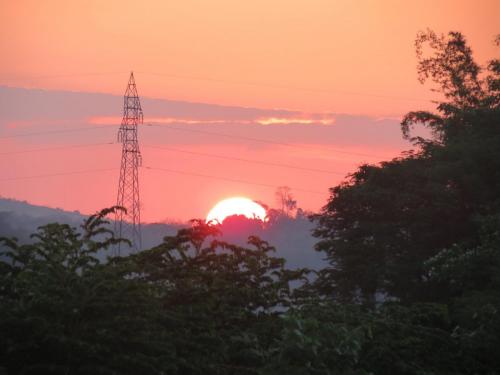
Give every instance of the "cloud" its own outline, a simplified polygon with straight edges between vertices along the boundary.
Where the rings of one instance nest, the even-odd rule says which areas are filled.
[[[335,119],[333,116],[329,118],[318,118],[313,114],[308,117],[306,113],[302,117],[298,118],[279,118],[275,117],[261,118],[257,119],[255,122],[262,125],[295,125],[293,124],[310,125],[314,124],[319,125],[331,125],[335,123]]]
[[[310,144],[340,146],[401,148],[408,148],[409,144],[402,140],[398,118],[375,118],[345,114],[329,113],[306,113],[295,111],[251,108],[146,98],[141,98],[146,123],[162,124],[182,127],[186,132],[172,132],[155,126],[141,132],[141,138],[147,141],[148,137],[168,144],[177,143],[189,144],[220,143],[227,144],[244,142],[223,135],[230,135],[251,138],[264,138],[272,142]],[[40,90],[4,87],[0,86],[0,131],[4,134],[16,134],[14,129],[27,128],[35,128],[41,130],[101,125],[110,125],[109,131],[114,131],[112,126],[118,126],[121,122],[123,100],[121,96],[104,94]],[[108,134],[104,129],[86,134],[78,133],[82,140],[96,139],[97,134]],[[257,142],[245,142],[252,148],[262,148],[266,144]],[[204,134],[201,130],[220,134]]]
[[[262,125],[331,125],[335,123],[335,117],[316,119],[317,116],[311,115],[308,119],[307,114],[304,114],[301,118],[267,117],[257,118],[253,120],[246,120],[242,119],[238,120],[216,119],[195,119],[168,117],[144,117],[144,123],[160,124],[191,125],[223,125],[227,124],[232,125],[253,125],[257,124]],[[121,117],[115,116],[97,116],[86,119],[88,123],[94,125],[116,125],[121,123]]]
[[[181,124],[190,125],[217,124],[250,124],[253,122],[246,120],[242,120],[238,121],[234,120],[228,120],[196,119],[178,118],[170,117],[144,117],[144,123],[159,124],[176,124],[183,125]],[[113,116],[98,116],[94,117],[87,118],[87,123],[95,125],[116,125],[121,123],[122,119],[121,117]]]
[[[329,112],[317,113],[224,106],[145,98],[141,98],[146,123],[151,122],[160,126],[141,126],[139,136],[144,165],[181,171],[186,174],[175,174],[146,169],[142,170],[141,179],[144,220],[152,221],[167,216],[184,219],[205,215],[214,203],[227,196],[242,195],[273,203],[274,191],[269,186],[289,185],[293,188],[325,192],[321,194],[296,193],[302,207],[314,211],[323,205],[329,188],[340,181],[361,163],[391,159],[411,146],[402,139],[398,119],[382,119]],[[120,162],[120,145],[115,144],[122,113],[123,97],[113,95],[24,89],[0,87],[0,136],[35,133],[36,135],[2,139],[2,151],[13,153],[2,158],[0,168],[5,176],[18,177],[109,167],[118,167]],[[56,206],[92,212],[115,201],[117,171],[92,175],[91,184],[86,174],[34,180],[28,184],[23,180],[9,182],[2,187],[2,194]],[[213,178],[201,178],[196,175],[207,175],[257,183],[252,185]],[[188,195],[189,201],[170,198]],[[52,149],[52,151],[35,152],[29,150]],[[323,170],[329,173],[318,173],[307,169]],[[277,164],[294,167],[285,168]]]

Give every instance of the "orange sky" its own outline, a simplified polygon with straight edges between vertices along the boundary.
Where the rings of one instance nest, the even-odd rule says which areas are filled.
[[[402,114],[431,97],[427,88],[421,87],[416,80],[413,41],[418,30],[429,27],[439,32],[458,30],[465,34],[473,47],[479,60],[483,62],[494,55],[492,40],[498,29],[499,0],[352,1],[326,0],[263,0],[241,1],[230,0],[134,1],[0,0],[0,45],[3,52],[0,64],[0,83],[25,87],[58,88],[81,91],[122,93],[123,79],[119,74],[105,74],[97,76],[78,76],[85,73],[118,73],[133,70],[144,73],[141,79],[141,95],[191,101],[272,108],[287,108],[314,112],[328,111],[385,116]],[[59,77],[53,75],[75,75]]]
[[[292,144],[299,147],[264,145],[231,138],[216,138],[197,133],[184,134],[149,128],[140,130],[144,162],[150,166],[276,185],[291,185],[301,207],[317,211],[326,201],[328,189],[363,162],[375,162],[395,156],[411,146],[400,139],[398,123],[402,114],[415,109],[432,109],[430,85],[422,86],[417,82],[414,40],[417,32],[428,27],[438,32],[463,31],[481,64],[496,55],[492,40],[499,31],[500,0],[459,1],[455,0],[414,1],[255,0],[249,1],[222,0],[142,1],[0,1],[0,138],[25,132],[109,124],[122,114],[120,97],[68,93],[83,92],[123,95],[129,72],[134,69],[140,97],[166,99],[177,102],[142,101],[146,119],[213,131]],[[47,136],[0,139],[0,164],[0,175],[10,178],[100,168],[119,168],[120,145],[15,154],[16,151],[116,141],[116,127],[101,131]],[[141,191],[144,221],[203,217],[218,200],[237,194],[274,204],[273,188],[141,169]],[[93,174],[0,182],[0,196],[26,199],[30,202],[89,213],[116,201],[117,170]],[[274,162],[334,171],[334,175],[292,170],[146,148],[147,144],[195,152]],[[191,107],[183,102],[195,102],[238,107]],[[6,87],[31,89],[26,91],[12,90]],[[322,193],[302,192],[298,189]]]

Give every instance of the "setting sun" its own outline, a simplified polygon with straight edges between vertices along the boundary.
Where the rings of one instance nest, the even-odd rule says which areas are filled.
[[[222,223],[226,217],[234,215],[242,215],[251,219],[256,218],[264,221],[266,216],[266,210],[259,204],[247,198],[241,197],[233,197],[221,201],[214,206],[207,215],[207,222],[212,221]]]

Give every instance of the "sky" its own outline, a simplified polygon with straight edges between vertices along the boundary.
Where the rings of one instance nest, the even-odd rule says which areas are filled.
[[[328,190],[362,163],[389,159],[412,146],[400,137],[399,122],[403,114],[414,109],[432,109],[437,94],[417,81],[414,42],[417,31],[430,28],[438,32],[463,31],[480,64],[499,54],[492,41],[498,32],[499,1],[339,1],[329,0],[293,1],[193,1],[0,1],[0,47],[3,52],[0,62],[0,176],[0,196],[26,200],[35,203],[88,213],[115,202],[121,146],[115,143],[123,95],[130,71],[134,71],[143,106],[145,122],[162,126],[144,126],[139,132],[145,167],[141,169],[142,216],[145,221],[180,220],[204,216],[218,200],[239,194],[274,205],[274,187],[288,184],[303,209],[317,210],[327,202]],[[71,131],[24,136],[20,134],[53,131]],[[99,168],[99,172],[75,173]],[[287,168],[269,163],[295,166]]]

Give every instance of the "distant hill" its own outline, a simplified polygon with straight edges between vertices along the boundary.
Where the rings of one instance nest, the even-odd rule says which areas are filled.
[[[222,226],[223,235],[222,239],[229,242],[242,245],[246,243],[248,236],[255,235],[267,241],[277,249],[276,255],[286,259],[288,267],[293,268],[305,267],[318,269],[325,265],[321,254],[315,252],[313,248],[316,240],[312,237],[311,232],[313,225],[305,216],[294,218],[283,217],[275,221],[273,225],[263,226],[258,222],[241,217],[232,217],[225,221]],[[10,199],[0,198],[0,237],[16,237],[22,242],[30,242],[30,235],[35,232],[38,227],[53,222],[66,223],[78,228],[87,216],[77,211],[71,212],[56,208],[34,205],[27,202]],[[143,247],[147,249],[157,245],[162,242],[163,237],[173,235],[184,225],[177,223],[153,223],[151,224],[143,224],[142,231]]]
[[[0,236],[16,237],[22,242],[30,241],[30,235],[35,232],[38,227],[53,222],[66,223],[78,228],[88,216],[76,211],[71,212],[56,208],[34,205],[27,202],[10,199],[0,198]],[[147,224],[142,226],[144,248],[150,248],[160,243],[165,235],[174,235],[181,226],[180,224],[163,224]]]
[[[79,226],[86,217],[78,212],[71,212],[60,209],[34,205],[24,201],[19,201],[11,199],[0,198],[0,236],[16,237],[22,242],[30,241],[30,234],[34,233],[39,226],[52,222],[57,222],[66,223],[75,226]]]
[[[311,234],[314,224],[310,222],[306,216],[288,217],[284,215],[275,219],[271,225],[262,225],[262,222],[258,220],[251,220],[241,216],[228,217],[223,223],[221,228],[223,235],[222,237],[225,241],[242,245],[246,243],[247,238],[252,235],[257,236],[266,241],[276,248],[276,255],[285,258],[289,268],[300,268],[304,267],[314,269],[318,269],[322,268],[327,264],[322,260],[323,255],[314,250],[314,245],[317,241]]]

